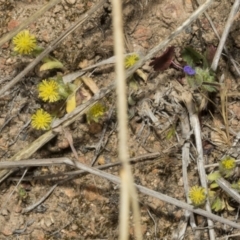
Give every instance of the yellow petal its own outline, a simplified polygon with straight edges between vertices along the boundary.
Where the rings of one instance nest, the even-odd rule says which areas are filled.
[[[73,111],[76,107],[76,100],[75,93],[71,95],[70,95],[67,100],[66,109],[67,113],[69,113]]]

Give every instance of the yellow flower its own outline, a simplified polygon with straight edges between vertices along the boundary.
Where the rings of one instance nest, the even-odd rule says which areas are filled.
[[[32,127],[38,130],[46,130],[50,129],[50,126],[52,119],[51,115],[42,109],[38,109],[35,114],[34,113],[31,117],[32,121]]]
[[[57,81],[53,79],[49,79],[51,80],[44,80],[38,85],[39,97],[40,98],[44,101],[55,102],[59,100],[61,98],[59,92],[59,85]]]
[[[226,178],[231,176],[233,173],[236,166],[236,161],[235,159],[228,156],[227,156],[221,160],[219,164],[219,168],[220,172],[222,175],[222,176],[226,177]]]
[[[104,114],[106,110],[104,105],[100,103],[97,103],[91,107],[88,111],[86,115],[87,115],[87,122],[90,123],[91,121],[98,122],[99,120]]]
[[[206,200],[206,193],[204,188],[199,186],[194,186],[190,189],[189,193],[189,197],[193,205],[196,207],[200,206],[204,204]]]
[[[220,168],[222,168],[226,170],[230,170],[234,169],[236,165],[236,161],[235,159],[228,156],[226,157],[225,158],[221,160],[220,165],[221,165]]]
[[[36,40],[35,36],[30,34],[28,30],[24,30],[20,32],[13,38],[14,50],[14,51],[19,53],[20,54],[30,54],[35,49],[37,45],[36,44]]]
[[[139,56],[137,54],[134,54],[126,56],[124,61],[125,65],[125,68],[129,68],[133,66],[139,59]]]

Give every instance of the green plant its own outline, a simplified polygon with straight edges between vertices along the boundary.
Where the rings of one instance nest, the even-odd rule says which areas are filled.
[[[209,190],[209,199],[211,204],[211,208],[216,212],[221,211],[224,209],[233,210],[233,208],[229,206],[228,202],[230,197],[220,188],[217,182],[218,179],[222,178],[226,178],[230,179],[233,175],[236,165],[236,160],[233,158],[229,156],[225,156],[219,163],[219,170],[212,173],[208,175],[208,180],[210,181]],[[239,189],[239,183],[238,182],[232,184],[232,188]]]
[[[198,52],[194,49],[190,47],[185,47],[182,53],[182,57],[183,59],[187,64],[183,69],[183,70],[186,74],[186,78],[188,83],[191,88],[200,88],[208,92],[215,92],[216,90],[215,78],[214,73],[210,70],[210,66],[212,58],[215,52],[213,51],[209,51],[208,48],[204,54],[202,54]]]
[[[106,111],[106,108],[102,103],[98,102],[92,106],[87,112],[86,115],[88,124],[89,123],[93,122],[91,121],[98,123],[99,121],[104,115]]]

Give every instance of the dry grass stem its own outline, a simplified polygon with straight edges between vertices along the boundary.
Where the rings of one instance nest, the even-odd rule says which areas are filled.
[[[226,46],[226,45],[223,46],[224,52],[225,52],[227,56],[230,60],[236,70],[236,71],[239,77],[240,75],[240,70],[237,65],[231,54],[229,52]],[[211,19],[211,18],[207,12],[204,12],[204,14],[209,22],[215,34],[219,40],[220,41],[221,39],[213,22]],[[201,5],[198,2],[198,0],[195,1],[199,4],[197,5]]]
[[[223,49],[228,35],[233,22],[236,15],[239,9],[240,2],[239,0],[235,0],[235,1],[234,5],[233,5],[227,21],[225,27],[225,28],[221,37],[221,39],[216,52],[214,58],[212,62],[211,69],[214,71],[218,70],[217,69],[218,63],[221,56],[222,52]]]
[[[194,132],[196,145],[198,155],[197,160],[197,164],[199,176],[202,187],[203,187],[207,190],[207,183],[206,174],[204,166],[204,160],[202,143],[201,132],[200,124],[198,115],[195,108],[192,97],[192,94],[189,92],[185,92],[183,95],[183,100],[185,103],[189,113],[190,122]],[[209,233],[210,239],[213,240],[215,239],[215,235],[213,227],[213,223],[211,219],[208,219]],[[211,208],[209,200],[207,198],[206,205],[206,209],[210,214],[211,212]]]
[[[27,213],[31,211],[46,200],[58,185],[59,184],[54,184],[56,185],[52,186],[50,190],[40,199],[35,203],[34,204],[29,206],[21,211],[23,212],[21,213]]]
[[[119,239],[123,240],[128,239],[129,235],[129,225],[130,203],[131,201],[133,212],[134,226],[136,239],[142,240],[140,217],[140,210],[139,210],[137,194],[134,184],[133,176],[129,162],[128,145],[128,137],[127,124],[128,120],[127,111],[127,104],[126,81],[124,61],[124,40],[122,18],[122,1],[112,1],[113,10],[113,14],[114,44],[114,50],[116,57],[115,71],[116,73],[116,85],[118,117],[118,156],[122,164],[121,181],[122,179],[121,190],[120,204],[119,227]]]
[[[189,153],[190,155],[190,142],[188,141],[190,137],[190,130],[191,132],[188,116],[186,111],[183,111],[181,117],[180,116],[181,123],[182,137],[185,142],[184,143],[182,149],[182,170],[184,189],[186,198],[188,203],[190,204],[190,201],[188,196],[189,188],[187,169],[187,168],[190,162]],[[190,223],[192,227],[196,226],[194,218],[193,213],[186,210],[185,213],[185,219],[179,223],[179,226],[177,230],[177,236],[178,236],[180,240],[182,235],[183,237],[187,228],[189,216],[191,219]]]

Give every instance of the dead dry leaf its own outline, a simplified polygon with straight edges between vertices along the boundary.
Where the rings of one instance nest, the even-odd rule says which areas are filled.
[[[90,89],[93,94],[96,94],[99,90],[98,86],[96,84],[93,80],[93,79],[89,77],[84,76],[83,75],[82,80],[86,86]]]

